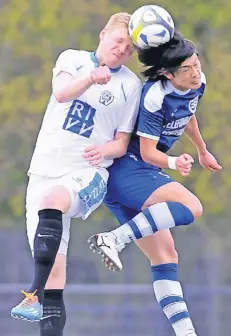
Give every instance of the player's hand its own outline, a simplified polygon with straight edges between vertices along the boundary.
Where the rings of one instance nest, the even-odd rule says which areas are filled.
[[[96,166],[103,162],[104,160],[104,158],[102,146],[91,145],[85,149],[83,157],[88,161],[90,165],[95,166]]]
[[[111,77],[111,72],[108,66],[100,66],[96,68],[90,73],[90,76],[93,83],[103,85],[103,84],[107,84],[110,81]]]
[[[176,167],[177,171],[179,171],[182,176],[188,176],[190,174],[194,160],[189,154],[186,153],[181,155],[176,159]]]
[[[202,154],[198,154],[200,164],[205,168],[211,171],[212,172],[216,172],[221,170],[222,168],[222,166],[220,166],[214,156],[208,151],[206,151],[206,152]]]

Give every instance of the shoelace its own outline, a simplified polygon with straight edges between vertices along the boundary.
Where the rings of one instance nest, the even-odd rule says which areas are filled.
[[[123,243],[119,242],[117,236],[113,233],[112,233],[115,238],[115,241],[116,249],[119,253],[120,252],[124,249],[126,245]]]
[[[26,308],[30,305],[34,303],[36,300],[35,293],[36,295],[37,290],[37,288],[33,293],[29,293],[23,290],[21,290],[21,293],[25,295],[27,297],[22,301],[21,306],[22,308]]]

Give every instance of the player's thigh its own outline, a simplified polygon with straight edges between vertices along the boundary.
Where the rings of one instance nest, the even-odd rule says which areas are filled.
[[[179,202],[183,204],[189,208],[192,212],[194,216],[194,217],[198,217],[202,215],[203,209],[201,203],[197,197],[191,192],[186,188],[184,186],[177,182],[172,182],[164,185],[155,190],[147,199],[144,203],[142,207],[142,209],[144,209],[154,204],[162,202]]]
[[[39,208],[40,210],[45,209],[55,209],[59,210],[63,213],[65,213],[70,209],[71,205],[71,195],[69,191],[65,186],[60,184],[58,179],[56,179],[56,181],[53,180],[52,186],[46,190],[41,200]]]
[[[152,265],[155,265],[167,263],[176,263],[178,262],[178,258],[173,238],[171,233],[170,230],[163,230],[154,234],[154,235],[143,238],[136,241],[136,243],[139,248],[144,254],[151,262]]]
[[[60,179],[59,183],[63,185],[69,191],[71,198],[71,205],[67,213],[70,217],[75,218],[82,217],[82,219],[87,219],[88,216],[102,203],[107,190],[107,184],[108,174],[107,169],[95,167],[90,168],[78,170],[72,172],[66,176]]]
[[[104,202],[106,206],[110,211],[115,218],[116,218],[120,225],[122,225],[127,222],[134,217],[140,212],[138,211],[133,209],[125,206],[121,204],[113,199],[110,198],[109,195],[106,195]]]
[[[63,185],[59,182],[61,178],[52,178],[39,176],[35,175],[31,175],[28,185],[27,189],[26,198],[26,207],[34,207],[34,206],[38,207],[38,210],[50,208],[48,209],[57,209],[65,213],[69,209],[71,200],[69,190]]]
[[[169,230],[165,230],[158,232],[153,235],[142,239],[136,242],[138,246],[141,250],[150,260],[153,265],[162,263],[177,262],[178,259],[173,238]],[[172,182],[159,187],[147,199],[142,207],[143,210],[148,207],[157,203],[169,201],[170,202],[179,202],[187,206],[193,213],[195,217],[202,215],[202,207],[200,202],[194,194],[193,194],[182,185],[177,182]]]
[[[127,207],[135,210],[140,211],[143,205],[153,192],[159,188],[163,185],[171,183],[173,179],[159,169],[147,164],[142,161],[135,160],[134,158],[127,156],[115,161],[113,166],[109,168],[109,173],[108,188],[107,197],[111,198]]]
[[[67,256],[58,252],[57,256],[56,257],[55,262],[52,269],[49,277],[46,284],[46,289],[62,289],[65,287],[66,281],[66,274],[67,260]]]

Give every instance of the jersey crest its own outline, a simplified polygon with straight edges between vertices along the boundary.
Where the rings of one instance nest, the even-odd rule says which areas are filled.
[[[191,100],[190,99],[189,106],[189,110],[191,113],[195,113],[197,108],[199,97],[200,96],[196,96],[196,97]]]
[[[99,102],[104,105],[107,106],[113,102],[114,101],[114,97],[112,93],[108,90],[106,90],[102,92],[100,98],[99,97]]]

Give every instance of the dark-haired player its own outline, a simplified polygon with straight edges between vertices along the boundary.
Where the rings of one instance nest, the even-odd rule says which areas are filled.
[[[131,139],[127,153],[124,157],[117,159],[109,169],[108,191],[105,200],[107,206],[122,225],[118,228],[108,233],[97,234],[89,239],[90,247],[102,255],[106,265],[113,270],[122,270],[122,265],[118,254],[126,244],[135,241],[144,254],[148,257],[151,263],[152,278],[155,295],[163,310],[172,325],[177,336],[192,336],[196,335],[183,295],[178,275],[178,258],[173,239],[169,229],[176,226],[187,225],[191,223],[202,214],[202,206],[198,198],[181,184],[175,181],[161,169],[174,169],[184,176],[189,175],[192,168],[193,158],[187,153],[174,157],[167,154],[172,145],[186,132],[197,149],[200,164],[205,168],[213,172],[219,171],[221,167],[213,156],[208,150],[199,130],[195,114],[198,102],[204,94],[205,86],[205,75],[202,73],[197,51],[193,43],[183,38],[180,34],[176,33],[173,39],[168,43],[158,48],[153,48],[140,51],[139,58],[144,65],[149,67],[144,73],[147,80],[144,84],[136,130]]]

